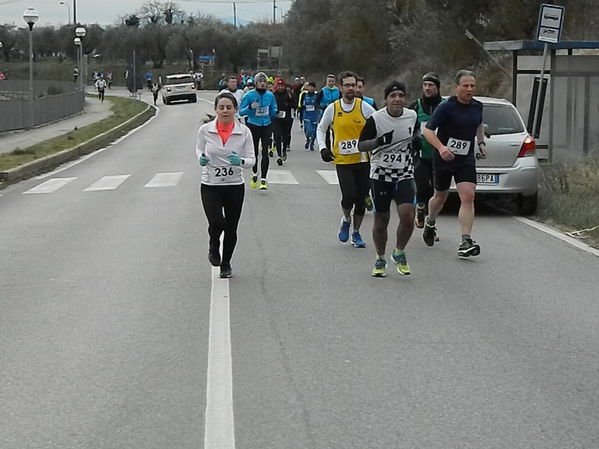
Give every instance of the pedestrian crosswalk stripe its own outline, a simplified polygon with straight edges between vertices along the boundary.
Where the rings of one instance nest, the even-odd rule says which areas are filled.
[[[120,186],[130,175],[117,175],[113,176],[105,176],[101,178],[90,186],[83,190],[85,191],[101,191],[114,190]]]
[[[273,184],[300,184],[289,170],[269,170],[267,177],[268,183]]]
[[[178,186],[185,172],[161,172],[152,176],[144,186],[144,188],[155,188],[174,187]],[[26,194],[42,194],[53,193],[75,180],[79,178],[76,177],[53,177],[30,189],[22,193]],[[87,187],[83,191],[87,192],[92,191],[104,191],[115,190],[132,175],[127,174],[125,175],[103,176],[95,182]],[[270,184],[291,185],[298,185],[300,184],[291,171],[283,169],[272,169],[268,172],[267,179]],[[315,170],[328,184],[334,185],[338,185],[337,175],[335,170]]]
[[[63,187],[71,182],[77,178],[74,177],[70,177],[66,178],[52,178],[22,193],[25,194],[41,194],[52,193]]]
[[[328,183],[332,185],[338,185],[339,183],[337,175],[336,170],[316,170],[317,173]]]
[[[182,172],[173,172],[171,173],[158,173],[143,187],[150,188],[155,188],[176,186],[181,178],[183,174]]]

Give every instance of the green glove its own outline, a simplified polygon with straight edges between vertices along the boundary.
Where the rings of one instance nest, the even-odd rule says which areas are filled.
[[[227,156],[228,159],[231,165],[235,166],[239,166],[242,165],[242,160],[240,156],[235,152],[232,152],[231,154]]]
[[[209,161],[209,159],[203,154],[202,154],[199,159],[199,164],[202,166],[206,166]]]

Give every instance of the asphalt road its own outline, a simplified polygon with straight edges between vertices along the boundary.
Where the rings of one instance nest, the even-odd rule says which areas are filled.
[[[362,231],[369,248],[359,250],[336,240],[340,215],[338,186],[329,184],[316,170],[329,170],[316,153],[306,152],[296,126],[292,150],[284,167],[271,166],[285,184],[272,183],[267,193],[248,189],[233,264],[234,277],[228,283],[235,447],[239,449],[407,449],[492,448],[595,449],[599,447],[599,266],[595,257],[481,204],[473,236],[482,245],[481,257],[457,260],[458,227],[454,209],[439,217],[440,242],[428,249],[417,230],[406,252],[414,274],[402,278],[389,267],[386,279],[370,278],[374,254],[371,235],[372,214],[366,216]],[[198,194],[199,172],[194,151],[196,129],[212,107],[209,101],[160,107],[160,114],[140,130],[80,163],[38,179],[25,180],[0,192],[0,441],[1,449],[66,448],[188,449],[204,447],[212,274],[207,258],[207,227]]]

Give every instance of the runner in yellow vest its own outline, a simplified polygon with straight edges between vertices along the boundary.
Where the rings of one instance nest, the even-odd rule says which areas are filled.
[[[342,97],[327,106],[317,128],[317,139],[323,161],[328,162],[334,162],[342,195],[341,204],[343,215],[338,235],[340,242],[348,242],[353,208],[353,231],[351,235],[352,246],[359,248],[367,247],[362,239],[359,231],[365,212],[365,199],[369,190],[369,173],[370,167],[367,154],[359,151],[358,146],[359,137],[367,119],[376,111],[373,107],[355,96],[357,77],[353,72],[342,72],[339,76]],[[329,126],[333,134],[333,141],[332,148],[328,148],[326,144],[326,136]]]

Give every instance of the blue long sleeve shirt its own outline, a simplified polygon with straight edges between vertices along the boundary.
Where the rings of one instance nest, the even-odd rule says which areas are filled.
[[[262,94],[253,89],[245,94],[242,100],[239,112],[241,116],[247,116],[247,123],[257,126],[267,126],[271,124],[272,120],[277,114],[278,111],[277,104],[274,94],[268,90],[263,93]],[[251,108],[254,102],[260,103],[257,108]]]

